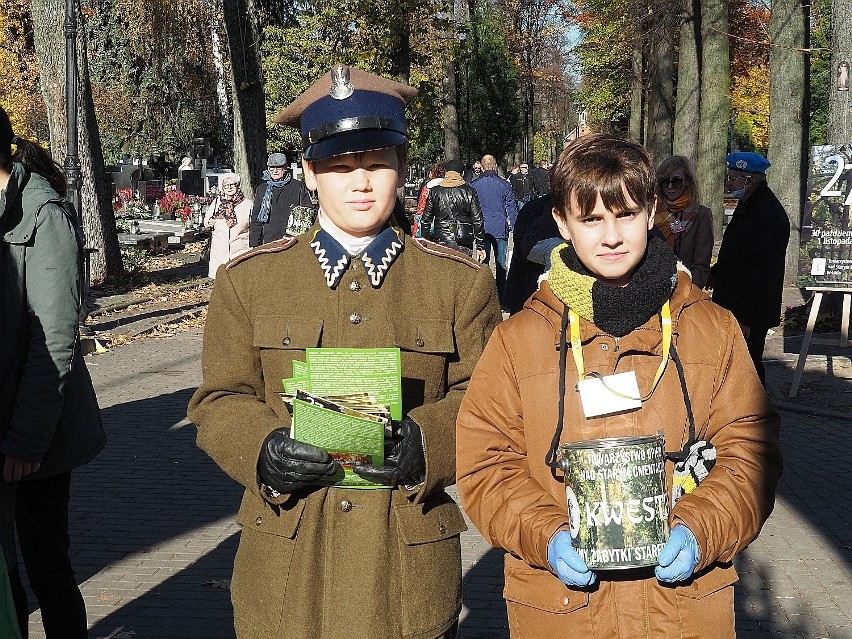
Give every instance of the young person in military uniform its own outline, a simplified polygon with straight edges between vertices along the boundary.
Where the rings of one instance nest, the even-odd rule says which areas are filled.
[[[501,316],[491,271],[456,251],[405,236],[393,219],[396,189],[404,183],[407,139],[404,105],[417,91],[402,84],[338,65],[277,116],[276,122],[300,127],[303,136],[305,180],[318,193],[320,210],[317,222],[306,234],[265,245],[219,268],[204,335],[203,383],[190,403],[189,416],[198,426],[198,443],[227,473],[246,487],[238,519],[244,525],[231,585],[238,638],[370,639],[454,637],[461,604],[460,534],[466,527],[459,508],[443,489],[455,481],[455,419],[467,382],[488,338]],[[403,420],[392,424],[392,436],[386,441],[384,466],[359,466],[360,475],[387,485],[388,489],[364,490],[317,486],[314,482],[337,472],[338,467],[325,451],[289,438],[290,413],[280,397],[282,379],[293,376],[292,361],[305,359],[306,347],[391,347],[401,348]]]

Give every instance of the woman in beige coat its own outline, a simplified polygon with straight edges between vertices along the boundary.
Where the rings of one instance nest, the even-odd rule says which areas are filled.
[[[218,267],[248,250],[249,246],[249,237],[248,230],[253,201],[245,198],[240,186],[240,175],[231,174],[222,178],[220,195],[209,205],[204,221],[205,227],[212,228],[212,234],[208,274],[210,278],[215,278]]]
[[[736,320],[676,271],[676,258],[661,239],[647,240],[653,221],[654,177],[647,153],[638,145],[607,136],[587,136],[566,149],[553,172],[554,214],[562,237],[571,241],[553,249],[547,279],[519,313],[497,326],[473,374],[459,412],[457,424],[457,482],[466,513],[490,543],[505,550],[505,595],[512,639],[580,637],[628,639],[664,637],[734,639],[733,583],[738,580],[731,558],[754,539],[771,511],[781,466],[777,416],[759,382]],[[590,569],[574,545],[563,472],[552,467],[554,444],[615,437],[647,437],[663,429],[667,453],[702,451],[700,481],[669,495],[668,521],[671,531],[656,560],[658,565],[605,571]],[[598,403],[575,389],[583,370],[606,379],[620,373],[635,377],[639,408],[612,410],[613,396]],[[673,486],[673,462],[665,462],[668,487]],[[590,407],[602,410],[601,416],[584,417]],[[577,337],[566,339],[569,323]],[[664,356],[669,341],[671,358]]]

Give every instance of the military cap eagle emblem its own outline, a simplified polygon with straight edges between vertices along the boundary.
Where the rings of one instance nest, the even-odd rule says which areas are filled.
[[[336,64],[331,70],[332,87],[329,91],[330,96],[337,100],[342,100],[351,96],[354,92],[354,88],[350,81],[350,70],[348,66],[341,64]]]

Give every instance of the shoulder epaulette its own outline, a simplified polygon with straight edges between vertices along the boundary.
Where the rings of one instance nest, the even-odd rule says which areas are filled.
[[[273,241],[257,247],[236,257],[227,263],[225,267],[228,270],[240,263],[256,255],[282,252],[293,246],[297,243],[297,238],[286,236],[281,239]]]
[[[469,257],[464,253],[440,244],[421,238],[407,238],[408,242],[412,240],[419,249],[429,254],[457,261],[477,270],[481,269],[483,265]]]

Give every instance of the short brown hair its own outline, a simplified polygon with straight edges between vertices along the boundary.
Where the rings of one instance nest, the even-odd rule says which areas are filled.
[[[645,149],[638,143],[609,135],[591,134],[576,139],[563,150],[552,172],[551,179],[551,193],[555,208],[564,217],[568,212],[572,196],[576,198],[583,216],[587,215],[594,210],[599,195],[605,207],[611,210],[628,208],[624,191],[640,206],[650,213],[654,203],[655,174],[651,160]]]

